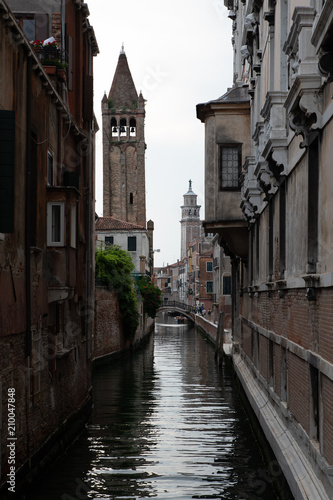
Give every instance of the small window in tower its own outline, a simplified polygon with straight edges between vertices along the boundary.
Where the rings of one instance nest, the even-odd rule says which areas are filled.
[[[194,214],[196,217],[197,213],[197,210],[195,208],[194,210]]]
[[[117,122],[116,118],[112,117],[114,118],[111,118],[111,131],[112,137],[118,136],[118,131]]]
[[[130,136],[136,136],[136,122],[135,118],[131,118],[130,121]]]
[[[133,193],[130,193],[130,201],[129,201],[132,206],[133,203]]]
[[[121,120],[120,118],[120,136],[122,137],[127,135],[127,124],[126,119],[122,118]]]

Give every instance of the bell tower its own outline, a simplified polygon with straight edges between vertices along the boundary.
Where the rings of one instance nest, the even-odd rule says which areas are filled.
[[[137,93],[128,64],[126,55],[122,46],[109,95],[104,94],[102,101],[103,153],[103,216],[111,216],[120,220],[146,227],[145,174],[145,139],[144,134],[145,102],[141,93]]]
[[[191,242],[200,237],[201,233],[200,208],[202,207],[197,204],[197,195],[193,192],[192,187],[192,182],[193,181],[189,180],[189,185],[188,192],[183,195],[184,199],[184,203],[181,207],[182,218],[181,219],[181,259],[184,259],[186,256],[187,250]]]

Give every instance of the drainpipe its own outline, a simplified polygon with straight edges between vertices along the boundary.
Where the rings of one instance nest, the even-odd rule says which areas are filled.
[[[31,345],[32,341],[31,336],[31,291],[30,284],[31,280],[30,257],[30,246],[31,224],[31,143],[31,90],[32,86],[31,84],[32,62],[30,56],[27,59],[27,79],[26,88],[27,92],[26,109],[26,166],[25,189],[25,284],[26,306],[26,328],[25,351],[25,358],[29,357],[31,354]]]

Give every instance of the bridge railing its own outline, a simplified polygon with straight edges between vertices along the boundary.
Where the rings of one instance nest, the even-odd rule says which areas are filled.
[[[163,308],[171,308],[175,307],[179,309],[181,309],[187,312],[194,312],[194,307],[188,304],[182,302],[176,301],[167,301],[160,307]]]

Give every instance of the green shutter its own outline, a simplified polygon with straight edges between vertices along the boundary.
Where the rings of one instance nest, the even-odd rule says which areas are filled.
[[[15,115],[14,111],[0,110],[0,233],[10,233],[14,232],[14,173],[15,167],[14,163],[15,155]]]

